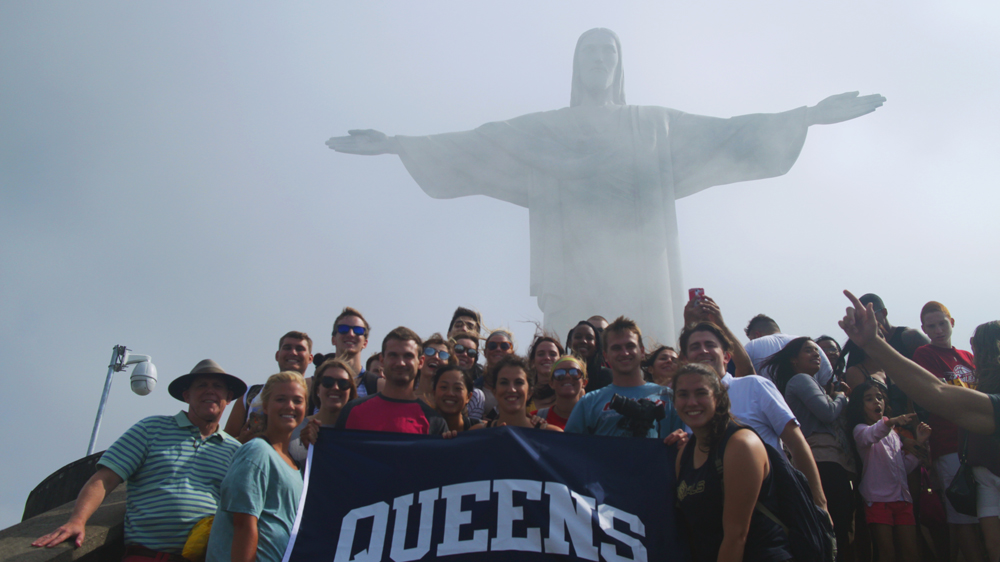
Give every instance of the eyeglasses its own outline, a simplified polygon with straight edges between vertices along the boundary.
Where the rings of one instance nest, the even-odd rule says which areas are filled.
[[[440,351],[430,347],[428,347],[423,350],[424,355],[428,357],[432,357],[436,355],[443,361],[447,361],[450,357],[450,354],[444,350],[440,350]]]
[[[507,351],[512,348],[511,343],[504,341],[500,342],[492,341],[493,342],[488,342],[486,346],[488,350],[495,350],[498,348],[503,351]]]
[[[328,389],[333,388],[336,384],[337,390],[347,390],[351,388],[351,383],[349,379],[337,378],[324,376],[320,382],[323,387]]]
[[[454,347],[455,352],[459,355],[463,354],[463,353],[469,357],[475,357],[478,353],[477,348],[467,347],[461,344],[456,344]]]
[[[346,334],[353,331],[354,334],[358,336],[366,335],[366,328],[362,326],[353,326],[345,324],[340,324],[336,326],[336,332],[340,334]]]
[[[560,382],[569,379],[578,380],[582,378],[582,372],[576,368],[570,368],[568,369],[557,369],[553,371],[552,376],[553,380]]]

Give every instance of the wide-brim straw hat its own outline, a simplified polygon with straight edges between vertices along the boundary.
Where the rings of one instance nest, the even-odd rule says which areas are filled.
[[[187,391],[194,379],[200,376],[212,375],[221,377],[233,394],[233,400],[241,396],[247,391],[247,385],[239,378],[225,372],[218,363],[210,359],[206,359],[199,362],[190,373],[181,376],[172,381],[168,387],[168,391],[171,396],[181,401],[185,401],[182,394]]]

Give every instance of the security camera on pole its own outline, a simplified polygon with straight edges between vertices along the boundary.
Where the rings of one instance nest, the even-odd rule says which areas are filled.
[[[87,452],[87,456],[91,455],[94,451],[96,441],[110,389],[114,372],[121,372],[129,365],[136,365],[130,377],[130,385],[133,392],[141,396],[147,395],[155,388],[157,380],[157,371],[149,355],[130,355],[125,345],[116,345],[113,349],[113,354],[109,366],[107,376]]]

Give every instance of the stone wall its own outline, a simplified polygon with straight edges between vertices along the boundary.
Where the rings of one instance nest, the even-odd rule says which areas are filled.
[[[81,561],[116,561],[121,559],[123,552],[123,540],[126,486],[124,482],[107,496],[101,507],[91,517],[86,527],[85,540],[81,547],[76,548],[69,542],[49,549],[32,547],[31,542],[50,532],[66,522],[73,508],[73,501],[30,518],[0,532],[0,559],[6,562]]]

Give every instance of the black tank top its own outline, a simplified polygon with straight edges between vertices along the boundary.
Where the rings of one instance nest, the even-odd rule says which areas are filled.
[[[722,460],[717,454],[719,448],[725,444],[734,432],[741,430],[750,430],[731,421],[720,443],[709,452],[707,460],[698,468],[693,467],[693,456],[697,442],[693,435],[682,453],[677,492],[677,505],[684,521],[693,560],[697,562],[716,562],[723,537],[723,514],[724,498],[721,466]],[[743,562],[777,562],[791,560],[784,531],[774,522],[754,508],[744,550]],[[774,512],[777,508],[770,471],[763,481],[758,500]]]

